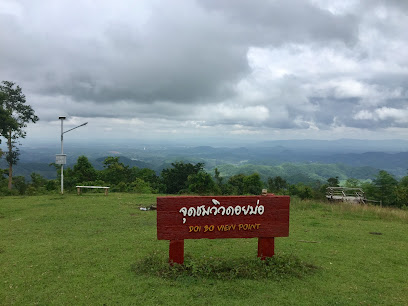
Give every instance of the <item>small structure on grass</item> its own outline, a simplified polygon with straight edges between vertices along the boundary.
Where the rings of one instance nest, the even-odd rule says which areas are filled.
[[[326,190],[326,198],[330,201],[337,201],[355,203],[365,204],[367,200],[364,193],[363,189],[359,188],[336,187],[328,187]]]

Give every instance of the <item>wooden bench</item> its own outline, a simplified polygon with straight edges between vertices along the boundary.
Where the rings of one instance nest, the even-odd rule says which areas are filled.
[[[105,190],[105,194],[106,196],[108,195],[108,191],[110,187],[96,186],[76,186],[78,195],[82,194],[81,193],[82,188],[95,189],[103,189]]]

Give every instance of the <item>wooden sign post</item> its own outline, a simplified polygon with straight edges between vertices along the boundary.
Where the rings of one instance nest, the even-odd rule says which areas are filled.
[[[290,196],[260,195],[262,196],[205,196],[157,197],[157,236],[159,240],[170,240],[169,255],[169,263],[184,264],[184,239],[199,239],[206,238],[210,239],[229,238],[258,238],[258,256],[262,259],[274,256],[274,237],[289,237],[289,214]]]

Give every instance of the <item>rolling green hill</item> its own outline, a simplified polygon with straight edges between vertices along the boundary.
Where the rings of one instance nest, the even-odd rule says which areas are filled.
[[[294,184],[301,182],[308,183],[319,181],[324,182],[331,177],[338,177],[341,181],[351,177],[363,180],[366,179],[371,179],[376,176],[379,170],[371,167],[355,167],[338,164],[300,163],[285,163],[277,166],[268,166],[247,164],[243,165],[219,165],[217,167],[223,177],[229,177],[240,173],[248,175],[254,173],[260,174],[262,180],[265,181],[270,177],[280,176],[288,181],[289,183]]]

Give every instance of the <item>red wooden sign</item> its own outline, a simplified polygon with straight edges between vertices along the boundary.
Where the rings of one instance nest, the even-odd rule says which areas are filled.
[[[159,240],[170,240],[169,261],[182,264],[184,260],[184,239],[197,239],[206,238],[210,239],[227,238],[258,238],[258,256],[263,259],[274,255],[274,237],[285,237],[289,235],[289,212],[290,196],[263,195],[259,196],[212,196],[198,197],[194,196],[168,197],[157,197],[157,236]]]

